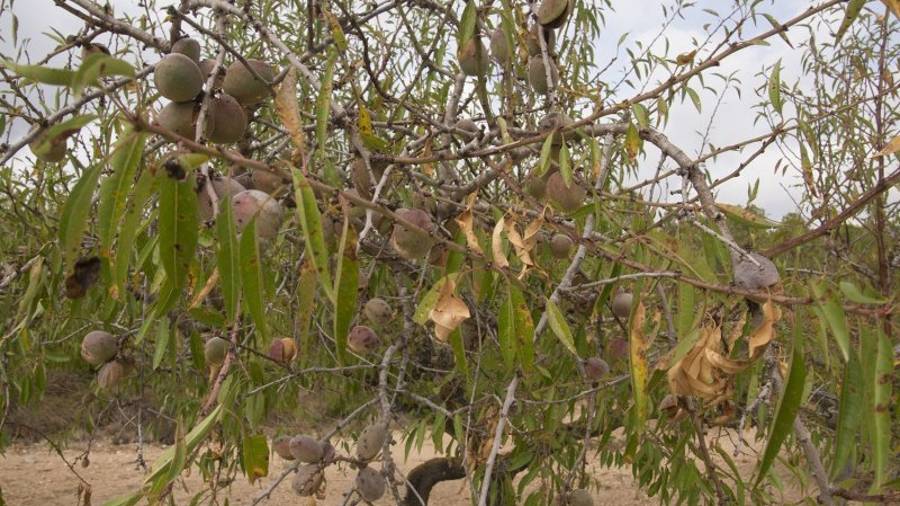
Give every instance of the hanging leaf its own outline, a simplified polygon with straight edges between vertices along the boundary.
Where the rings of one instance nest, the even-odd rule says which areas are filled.
[[[296,323],[296,330],[295,334],[299,334],[300,340],[300,350],[306,350],[311,349],[313,335],[310,331],[310,327],[316,308],[316,288],[317,284],[316,275],[316,271],[311,261],[307,257],[301,266],[297,289],[298,307]],[[310,355],[301,352],[300,357],[303,366],[305,366]]]
[[[102,162],[89,167],[73,188],[62,210],[59,227],[61,248],[65,262],[65,271],[69,272],[79,256],[82,238],[91,209],[92,197],[99,178],[102,166]]]
[[[509,263],[503,250],[502,233],[505,227],[505,217],[501,217],[495,225],[492,235],[492,254],[493,262],[501,269],[509,267]]]
[[[243,229],[240,238],[240,280],[244,302],[248,313],[256,326],[256,333],[262,338],[262,342],[268,342],[268,328],[264,297],[264,281],[256,231],[256,218],[254,217]]]
[[[626,132],[625,143],[625,147],[629,160],[635,160],[640,150],[642,142],[637,128],[634,123],[629,123]]]
[[[515,365],[517,337],[516,334],[516,316],[514,307],[512,303],[512,298],[507,292],[507,296],[502,300],[497,316],[497,335],[500,353],[507,373],[511,372]]]
[[[455,281],[449,279],[442,284],[438,298],[433,307],[429,313],[429,319],[433,321],[435,325],[435,335],[439,341],[445,342],[453,331],[465,320],[471,316],[469,309],[463,300],[454,295],[456,285]]]
[[[413,317],[413,321],[420,325],[425,325],[429,320],[429,315],[436,304],[443,288],[446,283],[451,283],[455,284],[460,274],[459,272],[454,272],[446,275],[437,281],[427,293],[421,299],[417,307]]]
[[[251,435],[244,436],[242,441],[241,464],[248,479],[252,485],[257,479],[268,476],[269,460],[269,450],[266,434]]]
[[[118,142],[116,150],[110,161],[112,173],[101,185],[98,212],[98,233],[100,240],[100,256],[108,260],[112,258],[111,250],[116,228],[120,223],[125,210],[126,201],[129,191],[134,185],[134,175],[143,155],[143,151],[147,135],[142,133],[138,134],[125,134]]]
[[[468,0],[464,9],[460,21],[458,33],[458,46],[462,47],[475,35],[477,19],[477,9],[474,0]]]
[[[893,370],[894,351],[890,340],[879,328],[876,361],[874,365],[875,372],[874,377],[873,414],[875,431],[873,436],[875,479],[874,487],[877,492],[887,481],[891,464],[891,457],[894,451],[891,441],[892,428],[891,421]]]
[[[356,255],[356,235],[349,221],[349,217],[345,217],[341,239],[341,245],[338,251],[335,284],[334,336],[338,358],[341,363],[345,362],[347,358],[346,354],[348,333],[354,316],[357,312],[357,298],[359,279],[358,261]]]
[[[874,158],[891,155],[900,151],[900,135],[896,135],[881,149],[871,157]]]
[[[863,7],[867,0],[851,0],[848,5],[843,19],[835,37],[836,37],[835,44],[839,42],[850,27],[857,18],[861,12]]]
[[[649,112],[646,107],[639,103],[632,104],[632,111],[636,120],[641,128],[647,128],[650,126],[649,121]]]
[[[134,242],[139,230],[144,211],[144,207],[152,194],[156,191],[159,178],[149,170],[143,170],[134,187],[131,197],[128,201],[119,231],[113,273],[114,285],[111,291],[113,297],[118,298],[124,291],[128,276],[128,268],[133,252]]]
[[[159,228],[159,255],[163,268],[172,287],[176,291],[180,290],[185,284],[190,265],[193,260],[198,238],[197,201],[192,180],[177,180],[162,174],[160,185],[158,230]]]
[[[229,321],[233,322],[236,317],[237,305],[241,290],[241,263],[239,258],[240,246],[237,235],[232,205],[223,205],[216,219],[217,245],[217,267],[221,281],[220,285],[222,293],[226,315]]]
[[[858,443],[860,423],[864,412],[864,404],[865,395],[862,372],[857,354],[854,350],[850,355],[844,371],[842,382],[839,413],[836,432],[836,439],[831,471],[831,476],[835,477],[839,475],[848,463],[853,450]]]
[[[299,110],[299,106],[297,100],[296,68],[290,67],[278,89],[275,96],[274,103],[277,114],[285,130],[289,133],[291,140],[299,154],[301,160],[305,157],[306,147],[305,135],[303,131],[303,125]]]
[[[790,370],[782,395],[775,412],[775,416],[754,486],[758,486],[766,475],[779,452],[783,442],[792,431],[794,421],[802,401],[806,378],[806,369],[803,357],[801,334],[798,332],[794,341]]]
[[[92,114],[75,116],[65,121],[52,125],[39,135],[37,139],[38,143],[31,147],[33,153],[38,156],[43,155],[48,153],[52,147],[53,143],[63,140],[76,133],[82,128],[94,120],[96,116]]]
[[[647,418],[649,411],[649,399],[647,389],[649,378],[649,365],[647,353],[649,346],[649,341],[644,334],[645,307],[642,302],[638,301],[629,324],[630,375],[634,399],[635,413],[637,426],[640,430]]]
[[[563,142],[559,152],[559,169],[565,184],[568,187],[572,186],[573,182],[573,176],[572,169],[570,165],[570,154],[567,145]]]
[[[534,370],[534,351],[533,347],[534,333],[534,324],[530,309],[521,290],[513,284],[509,282],[508,289],[508,296],[512,311],[512,316],[515,322],[515,335],[516,347],[519,353],[519,361],[524,371],[527,372]]]
[[[100,77],[106,77],[115,75],[128,77],[132,77],[136,74],[134,67],[128,63],[101,52],[96,52],[89,55],[83,60],[81,65],[72,77],[70,85],[75,96],[80,96],[85,87],[102,84],[98,81]]]
[[[317,271],[319,280],[326,294],[331,301],[335,302],[332,280],[329,267],[329,254],[325,242],[320,213],[317,204],[314,193],[306,177],[299,170],[292,170],[297,213],[302,227],[306,246],[313,264]]]
[[[698,112],[698,113],[702,113],[702,103],[700,98],[696,91],[690,87],[686,87],[685,90]]]
[[[152,369],[157,370],[165,356],[169,348],[169,343],[171,336],[168,320],[162,320],[159,324],[152,364]]]
[[[782,112],[783,104],[781,94],[781,81],[780,77],[781,67],[781,59],[779,59],[774,66],[769,78],[768,85],[768,93],[771,105],[780,115]]]
[[[824,319],[832,333],[845,361],[849,360],[849,349],[850,333],[847,325],[845,312],[841,304],[831,295],[826,293],[824,289],[815,283],[812,289],[818,300],[816,306],[820,317]]]
[[[578,359],[578,353],[575,347],[573,334],[563,314],[556,304],[551,300],[547,298],[546,306],[547,320],[554,334],[569,352],[570,352]]]
[[[550,167],[550,159],[553,149],[553,138],[556,133],[550,133],[545,139],[542,145],[538,168],[539,168],[537,176],[542,176],[546,174]]]

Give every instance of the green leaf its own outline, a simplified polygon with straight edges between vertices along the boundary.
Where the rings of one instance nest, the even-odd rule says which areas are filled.
[[[217,257],[217,266],[220,278],[220,286],[224,300],[225,312],[231,322],[236,318],[237,304],[240,297],[241,287],[240,276],[241,272],[240,255],[240,246],[234,221],[233,209],[231,205],[222,205],[216,219],[217,243],[218,248]]]
[[[147,134],[125,134],[117,144],[117,148],[110,161],[112,174],[103,181],[100,192],[100,201],[98,209],[98,233],[100,240],[100,256],[107,259],[112,259],[111,247],[115,236],[116,228],[120,223],[125,210],[127,196],[134,183],[134,175],[143,155],[144,146]]]
[[[69,272],[74,265],[81,247],[82,235],[86,227],[91,208],[92,197],[100,175],[102,163],[96,163],[87,170],[73,188],[62,210],[59,227],[60,235],[60,243],[65,263],[65,271]]]
[[[849,281],[840,281],[839,286],[845,297],[850,301],[861,304],[884,304],[887,302],[885,299],[873,297],[863,293],[856,285]]]
[[[256,218],[254,217],[243,230],[240,237],[240,277],[244,302],[248,313],[255,324],[257,333],[262,337],[263,342],[268,342],[267,316],[265,311],[264,294],[264,282],[257,239],[255,231],[256,225]]]
[[[158,230],[159,228],[159,255],[163,268],[172,287],[176,292],[184,287],[197,244],[198,238],[197,202],[192,179],[177,180],[162,174],[160,185]]]
[[[58,123],[46,129],[38,138],[40,142],[31,149],[37,155],[47,153],[51,148],[51,141],[61,138],[67,137],[77,132],[83,127],[96,119],[96,115],[88,114],[73,117],[63,122]]]
[[[781,60],[780,58],[773,68],[768,81],[768,93],[770,102],[775,110],[780,114],[782,113],[783,104],[781,94],[781,81],[780,77],[781,67]]]
[[[850,333],[847,325],[845,313],[843,307],[833,296],[825,293],[824,289],[814,283],[813,291],[818,301],[816,305],[816,309],[820,317],[824,319],[832,333],[845,361],[849,360],[849,349]]]
[[[702,103],[700,98],[696,91],[689,87],[686,87],[685,90],[688,95],[693,103],[698,112],[702,112]]]
[[[511,294],[508,289],[507,294],[501,303],[497,317],[498,325],[498,332],[497,336],[501,355],[507,372],[512,371],[515,365],[517,336],[516,338],[516,316]]]
[[[780,223],[773,221],[750,210],[744,207],[730,204],[720,203],[716,203],[716,206],[729,217],[745,225],[753,227],[766,229],[778,227]]]
[[[542,176],[547,173],[550,166],[550,158],[552,151],[554,134],[550,133],[544,140],[541,151],[538,168],[538,175]]]
[[[310,350],[313,343],[313,334],[309,331],[311,322],[316,309],[316,288],[317,282],[315,269],[308,257],[301,266],[297,290],[298,305],[297,316],[297,330],[300,336],[300,350]],[[304,367],[307,366],[307,361],[310,355],[302,352],[300,355],[301,363]]]
[[[858,444],[859,430],[860,424],[864,410],[864,391],[862,370],[855,351],[849,354],[849,359],[845,367],[842,383],[839,414],[837,424],[834,457],[831,470],[832,477],[839,475],[847,464],[854,448]]]
[[[515,322],[515,335],[516,347],[519,353],[519,360],[524,371],[528,372],[532,370],[534,366],[534,351],[533,347],[534,329],[534,324],[531,312],[523,294],[519,288],[510,283],[508,293],[511,306],[512,306],[512,315]]]
[[[158,331],[152,363],[152,369],[156,371],[164,358],[169,348],[169,343],[171,336],[171,332],[169,327],[169,323],[167,319],[163,319],[158,326]]]
[[[641,128],[649,128],[649,112],[646,107],[639,103],[632,104],[632,111],[638,124]]]
[[[325,149],[328,133],[328,122],[330,115],[331,98],[332,94],[334,70],[337,56],[337,52],[332,48],[328,53],[328,58],[320,86],[319,92],[316,103],[316,129],[317,151],[319,161],[327,165],[328,159],[325,154]],[[340,181],[335,179],[336,174],[328,174],[334,170],[325,172],[325,181],[333,185],[339,185]]]
[[[851,0],[847,7],[843,20],[836,34],[835,44],[841,40],[844,35],[859,15],[866,1],[867,0]]]
[[[758,486],[769,470],[779,452],[783,442],[792,431],[794,421],[802,401],[806,378],[806,367],[803,359],[802,340],[800,332],[796,330],[790,370],[781,398],[776,409],[775,416],[768,440],[765,448],[756,481],[754,486]]]
[[[573,182],[573,178],[572,169],[570,165],[570,158],[569,151],[565,143],[563,143],[560,149],[559,169],[564,182],[567,187],[571,186]]]
[[[578,354],[574,344],[574,338],[571,330],[563,314],[556,304],[552,300],[548,299],[546,309],[548,322],[553,332],[563,345],[577,358]]]
[[[131,196],[126,206],[119,233],[113,271],[114,284],[113,297],[117,298],[124,293],[128,275],[128,269],[131,257],[133,253],[134,242],[139,230],[146,202],[155,191],[158,179],[150,170],[143,170],[135,185]]]
[[[475,34],[477,19],[477,9],[474,0],[468,0],[461,17],[460,20],[458,35],[458,45],[461,47],[472,38]]]
[[[325,242],[320,213],[317,204],[314,193],[306,177],[298,170],[292,170],[297,213],[303,230],[307,250],[317,272],[320,283],[329,299],[333,302],[335,301],[332,280],[329,267],[329,254]]]
[[[75,96],[80,96],[83,89],[88,86],[99,85],[99,77],[105,77],[115,75],[133,77],[135,73],[134,67],[128,63],[101,52],[99,52],[88,55],[79,68],[72,77],[70,85]]]
[[[33,65],[21,65],[8,60],[1,60],[2,64],[17,74],[33,81],[45,84],[60,86],[69,86],[75,74],[73,70],[62,69]]]
[[[875,477],[874,490],[880,489],[888,480],[893,450],[891,442],[891,409],[892,401],[891,396],[893,377],[893,360],[894,354],[891,341],[879,328],[876,361],[874,365],[875,373],[874,377],[873,414],[875,431],[873,436]]]
[[[335,298],[334,335],[338,359],[343,364],[346,360],[347,340],[351,322],[357,311],[357,299],[359,279],[359,272],[356,254],[356,239],[354,230],[349,224],[349,220],[344,220],[341,242],[338,254],[338,264],[336,269],[335,290]]]
[[[251,436],[244,436],[242,442],[241,463],[245,473],[252,485],[257,479],[268,476],[269,460],[269,451],[267,439],[264,433]]]
[[[179,442],[175,446],[171,446],[162,452],[151,467],[151,473],[144,481],[145,486],[149,485],[160,479],[166,480],[170,476],[170,472],[174,469],[179,469],[175,476],[180,472],[179,466],[183,468],[183,460],[177,457]],[[198,444],[204,440],[212,428],[218,421],[222,414],[224,406],[219,404],[216,408],[191,430],[183,439],[184,456],[194,451]],[[170,478],[165,484],[172,482]]]

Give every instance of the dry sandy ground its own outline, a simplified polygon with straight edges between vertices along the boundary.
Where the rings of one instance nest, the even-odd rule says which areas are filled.
[[[30,445],[13,445],[0,460],[0,488],[8,506],[75,505],[77,500],[78,480],[55,453],[44,444]],[[145,475],[135,464],[135,446],[100,443],[92,448],[89,467],[76,466],[76,470],[91,484],[93,504],[99,505],[110,499],[129,493],[139,487]],[[594,475],[600,483],[600,490],[594,490],[597,504],[623,506],[655,504],[657,500],[648,498],[636,488],[628,470],[610,469],[595,469]],[[328,486],[326,499],[315,502],[303,502],[291,492],[289,482],[285,481],[265,504],[271,506],[294,505],[313,505],[326,506],[342,504],[342,494],[351,488],[355,471],[345,468],[341,470],[332,466],[327,473]],[[465,482],[461,481],[443,482],[434,488],[430,503],[442,506],[461,506],[469,504]],[[240,476],[226,493],[231,505],[249,505],[269,480],[263,479],[255,485],[250,485],[244,476]],[[183,477],[175,493],[175,504],[187,504],[191,496],[203,488],[195,469],[191,476]],[[395,460],[402,470],[409,470],[417,464],[434,456],[433,446],[425,446],[420,454],[411,454],[408,461],[404,461],[401,448],[396,450]],[[752,455],[746,454],[736,459],[739,467],[751,471],[757,459]],[[152,462],[165,447],[153,445],[145,447],[145,457],[148,463]],[[278,476],[286,463],[274,455],[270,467],[270,477]],[[64,453],[70,461],[83,451],[84,446],[74,442]],[[783,502],[797,500],[803,496],[793,486]],[[394,503],[386,497],[376,504],[385,505]],[[790,481],[789,475],[782,473],[783,479]],[[813,492],[806,490],[806,495],[814,498]]]

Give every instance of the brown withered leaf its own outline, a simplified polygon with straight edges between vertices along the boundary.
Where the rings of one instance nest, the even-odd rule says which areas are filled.
[[[465,320],[471,316],[469,309],[463,300],[454,295],[456,284],[455,280],[449,279],[442,285],[439,297],[433,308],[429,313],[429,317],[435,324],[435,334],[439,341],[445,342],[450,334]]]
[[[775,331],[774,326],[781,317],[781,310],[770,300],[763,304],[762,309],[762,322],[752,330],[749,337],[749,351],[750,361],[755,360],[760,357],[765,350],[766,346],[775,338]]]
[[[466,238],[468,247],[472,250],[480,254],[484,254],[477,237],[474,231],[474,218],[472,210],[477,194],[473,192],[467,199],[467,205],[465,210],[455,220],[463,232]]]
[[[278,88],[274,101],[277,114],[283,126],[288,132],[300,159],[305,158],[306,145],[299,108],[296,97],[297,91],[296,69],[290,68],[281,84]]]
[[[676,56],[676,63],[679,65],[688,65],[693,63],[695,57],[697,52],[698,51],[694,50],[689,52],[680,54]]]

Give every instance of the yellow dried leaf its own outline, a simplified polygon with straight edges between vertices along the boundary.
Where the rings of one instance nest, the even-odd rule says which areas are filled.
[[[474,218],[471,210],[466,210],[456,218],[456,221],[465,235],[468,247],[472,250],[480,254],[483,253],[477,237],[474,231]]]
[[[501,269],[509,266],[509,263],[503,251],[502,244],[502,231],[504,230],[505,222],[505,217],[501,217],[496,224],[493,230],[492,237],[492,254],[494,263]]]
[[[691,64],[694,60],[697,51],[695,50],[686,53],[682,53],[676,56],[676,63],[679,65],[686,65]]]
[[[900,150],[900,135],[893,137],[882,149],[871,157],[874,158],[890,155],[896,153]]]
[[[900,0],[881,0],[894,14],[896,16],[900,19]]]
[[[525,242],[522,237],[516,229],[514,222],[508,220],[505,224],[505,231],[506,229],[508,239],[513,246],[517,256],[525,266],[533,266],[534,264],[530,256],[529,251],[530,249]]]
[[[762,321],[756,328],[751,331],[749,338],[749,354],[751,362],[761,356],[766,347],[775,337],[774,324],[781,319],[781,311],[770,300],[762,305]]]
[[[296,96],[297,92],[296,87],[296,69],[290,68],[276,93],[274,101],[277,114],[283,126],[288,132],[293,143],[301,158],[305,157],[306,146],[299,109]]]

